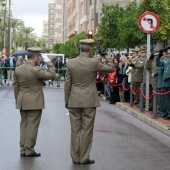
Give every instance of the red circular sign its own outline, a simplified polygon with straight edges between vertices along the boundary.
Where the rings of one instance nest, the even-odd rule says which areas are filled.
[[[142,14],[139,19],[138,22],[139,27],[144,33],[151,34],[157,31],[160,25],[160,21],[158,15],[152,12],[146,12]]]

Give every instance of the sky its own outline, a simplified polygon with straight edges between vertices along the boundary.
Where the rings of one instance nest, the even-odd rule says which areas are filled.
[[[34,34],[35,33],[39,36],[43,35],[42,34],[43,28],[43,20],[47,20],[48,18],[48,3],[52,1],[46,0],[13,0],[13,14],[14,18],[21,19],[23,19],[25,21],[25,25],[31,27],[35,28]]]

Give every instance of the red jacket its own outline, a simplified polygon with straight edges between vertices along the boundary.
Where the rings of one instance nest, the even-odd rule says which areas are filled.
[[[116,68],[113,73],[108,73],[107,82],[110,86],[110,84],[113,86],[117,84],[116,80],[117,78],[116,79],[117,73]],[[111,79],[113,82],[111,84]]]
[[[97,72],[96,79],[96,83],[98,83],[102,82],[102,73],[101,72]]]

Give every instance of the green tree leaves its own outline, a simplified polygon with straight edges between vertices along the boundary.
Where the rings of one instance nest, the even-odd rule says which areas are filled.
[[[104,5],[102,9],[103,15],[101,22],[98,28],[98,31],[96,35],[96,39],[101,39],[103,43],[104,44],[102,44],[105,49],[108,48],[116,48],[118,49],[133,48],[136,46],[140,46],[144,44],[146,44],[146,34],[141,31],[138,26],[138,20],[141,14],[147,11],[150,11],[156,13],[159,17],[161,21],[161,25],[157,32],[155,32],[152,36],[152,43],[162,42],[166,42],[169,40],[170,34],[170,0],[144,0],[140,3],[142,4],[138,4],[134,1],[128,4],[125,8],[121,8],[118,4],[107,6],[109,5]]]
[[[87,38],[87,34],[86,36],[85,32],[83,32],[81,33],[76,35],[71,39],[64,44],[55,44],[52,50],[54,52],[52,53],[60,54],[58,53],[65,54],[67,57],[72,58],[78,56],[80,52],[80,46],[79,42],[82,38],[83,39]]]

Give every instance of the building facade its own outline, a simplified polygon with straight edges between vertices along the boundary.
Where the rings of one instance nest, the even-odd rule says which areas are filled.
[[[48,6],[48,48],[52,49],[53,46],[55,42],[54,39],[54,29],[55,15],[55,4],[53,3],[49,3]]]
[[[44,20],[43,23],[43,30],[42,37],[43,43],[44,43],[46,48],[48,48],[48,40],[49,42],[48,30],[49,26],[48,25],[48,20]]]
[[[62,27],[61,29],[62,21],[62,0],[55,0],[55,7],[54,22],[55,20],[54,25],[54,42],[57,43],[61,43],[61,35]]]
[[[97,30],[97,28],[100,22],[103,15],[102,12],[102,4],[109,4],[107,5],[116,4],[120,4],[120,6],[124,7],[129,3],[133,1],[134,0],[63,0],[62,3],[62,18],[61,37],[61,42],[64,43],[74,36],[77,33],[81,33],[83,30],[86,34],[88,31],[89,30],[93,30],[93,34],[95,34]],[[137,0],[137,1],[139,4],[141,0]]]

